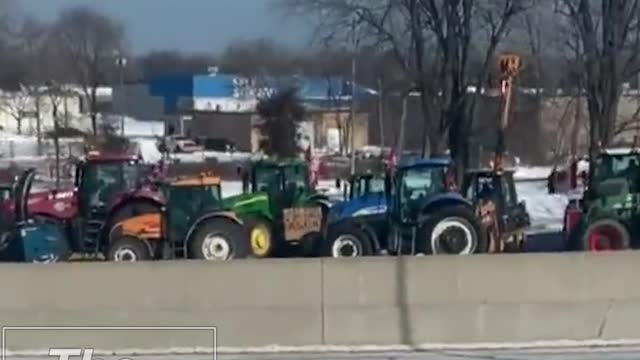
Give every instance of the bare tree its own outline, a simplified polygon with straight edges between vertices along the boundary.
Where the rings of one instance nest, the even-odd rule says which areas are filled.
[[[75,7],[63,11],[54,25],[54,32],[59,39],[62,52],[72,70],[75,80],[79,83],[88,102],[94,136],[98,131],[97,120],[98,107],[97,96],[97,89],[101,83],[105,82],[107,69],[112,69],[115,61],[114,54],[117,50],[121,54],[125,35],[124,29],[120,24],[88,7]]]
[[[335,38],[357,31],[363,40],[377,45],[391,52],[414,88],[420,93],[421,105],[424,120],[422,132],[422,152],[434,154],[443,153],[446,141],[460,169],[468,162],[468,139],[477,96],[467,97],[467,87],[474,84],[479,88],[486,80],[495,51],[507,32],[511,21],[530,6],[531,1],[507,0],[494,1],[484,0],[383,0],[374,1],[360,0],[345,1],[331,0],[282,0],[287,7],[317,14],[319,18],[318,30],[330,33],[323,35]],[[480,64],[479,69],[472,69],[473,61],[477,58]],[[355,30],[350,25],[355,18],[359,25]]]
[[[19,33],[19,37],[25,62],[28,66],[28,71],[23,85],[24,91],[30,98],[33,104],[33,112],[36,122],[36,132],[38,144],[38,153],[40,154],[42,150],[41,107],[42,98],[41,89],[42,85],[46,81],[44,68],[52,65],[49,62],[53,60],[46,55],[46,42],[49,35],[49,29],[47,25],[32,17],[28,17],[23,22]]]
[[[29,92],[25,89],[15,92],[4,92],[0,98],[0,111],[8,115],[16,121],[17,129],[17,134],[22,134],[22,123],[27,114],[31,110],[32,104],[31,98]]]
[[[577,50],[581,54],[579,58],[585,86],[589,118],[590,160],[594,161],[601,146],[608,146],[613,141],[618,113],[618,106],[622,92],[622,84],[640,71],[640,17],[640,0],[559,0],[557,4],[557,11],[565,17],[569,26],[578,36]]]

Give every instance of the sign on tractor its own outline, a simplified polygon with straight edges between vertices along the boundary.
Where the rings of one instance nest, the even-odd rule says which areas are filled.
[[[320,207],[315,207],[311,208],[292,208],[284,209],[284,223],[285,241],[296,241],[308,234],[314,232],[320,232],[322,224],[322,211]]]

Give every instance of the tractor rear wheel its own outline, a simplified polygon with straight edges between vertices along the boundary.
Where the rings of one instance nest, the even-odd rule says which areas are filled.
[[[605,251],[616,251],[630,249],[631,247],[631,238],[629,232],[624,224],[614,219],[602,219],[594,222],[586,228],[581,244],[581,250],[598,252]]]
[[[450,206],[437,211],[429,217],[419,231],[417,239],[417,245],[419,252],[436,255],[442,254],[459,255],[467,255],[477,253],[486,253],[488,250],[488,242],[486,234],[473,211],[462,206]]]
[[[117,262],[128,262],[147,261],[153,258],[152,252],[148,244],[144,240],[131,236],[123,236],[116,239],[111,243],[107,252],[107,260]]]
[[[369,256],[373,255],[373,247],[372,242],[367,233],[355,224],[344,224],[330,230],[327,239],[323,245],[322,255],[324,256],[337,258],[344,257],[352,257]]]
[[[203,221],[197,228],[189,240],[189,257],[193,259],[199,259],[213,261],[223,261],[248,257],[251,252],[249,244],[246,238],[244,230],[242,226],[228,219],[220,218],[211,218]]]

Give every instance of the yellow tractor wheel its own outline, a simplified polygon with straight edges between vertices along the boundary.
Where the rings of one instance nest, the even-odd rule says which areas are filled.
[[[255,257],[261,258],[268,257],[271,253],[273,248],[273,244],[272,233],[270,228],[268,224],[262,221],[253,221],[249,224],[252,225],[249,235],[250,237],[250,243],[252,252]]]

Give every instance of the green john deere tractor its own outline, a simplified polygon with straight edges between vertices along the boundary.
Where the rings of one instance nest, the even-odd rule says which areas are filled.
[[[633,148],[618,148],[616,149],[604,149],[597,158],[595,168],[582,198],[579,202],[569,204],[565,212],[565,237],[568,247],[572,250],[594,251],[625,250],[631,248],[637,248],[639,244],[632,241],[640,236],[640,166],[640,152]]]
[[[310,171],[307,162],[300,159],[287,159],[285,160],[260,160],[252,163],[249,169],[239,169],[243,184],[243,193],[224,199],[224,204],[242,219],[248,232],[253,255],[260,258],[276,255],[280,256],[303,255],[318,255],[322,224],[330,204],[327,197],[316,192],[310,182]]]

